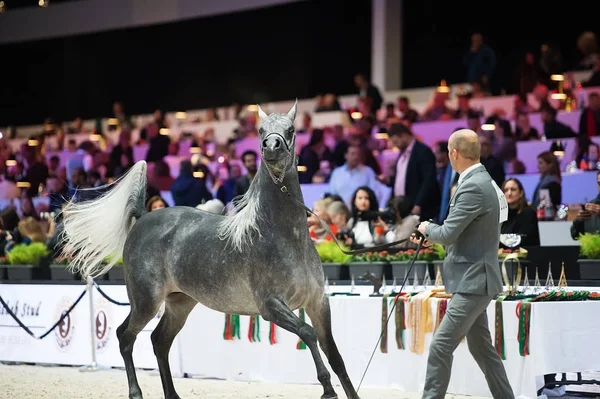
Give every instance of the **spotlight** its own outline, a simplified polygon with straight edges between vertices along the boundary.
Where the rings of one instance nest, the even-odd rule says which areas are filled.
[[[39,0],[38,3],[39,6],[42,7],[47,7],[49,3],[49,0]]]
[[[5,10],[5,3],[4,1],[0,1],[0,13],[4,12]]]

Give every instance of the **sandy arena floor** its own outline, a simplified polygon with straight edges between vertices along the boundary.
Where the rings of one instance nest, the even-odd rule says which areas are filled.
[[[0,364],[0,398],[6,399],[127,399],[127,386],[125,372],[121,370],[113,370],[84,373],[73,367],[9,366]],[[323,391],[319,385],[303,385],[233,382],[180,378],[175,380],[175,385],[181,398],[232,399],[284,398],[305,399],[319,399]],[[147,371],[139,370],[137,374],[145,399],[163,399],[160,377]],[[419,399],[421,394],[387,390],[360,389],[361,399]],[[449,395],[446,397],[458,399],[463,398],[480,399],[476,397]],[[340,399],[345,398],[341,387],[336,387]]]

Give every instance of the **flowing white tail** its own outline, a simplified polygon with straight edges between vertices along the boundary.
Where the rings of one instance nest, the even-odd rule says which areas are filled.
[[[64,230],[61,235],[61,240],[63,247],[62,256],[72,259],[69,268],[74,272],[80,272],[85,280],[89,276],[93,278],[106,273],[122,257],[123,249],[127,236],[136,219],[145,214],[146,178],[146,161],[139,161],[121,178],[103,187],[105,193],[97,199],[78,203],[70,201],[63,209],[63,224]]]

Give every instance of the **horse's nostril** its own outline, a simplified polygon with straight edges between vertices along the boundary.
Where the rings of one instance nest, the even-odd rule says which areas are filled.
[[[275,148],[279,148],[281,145],[281,143],[279,139],[275,139]]]
[[[262,147],[265,148],[267,147],[267,141],[266,139],[262,141]]]

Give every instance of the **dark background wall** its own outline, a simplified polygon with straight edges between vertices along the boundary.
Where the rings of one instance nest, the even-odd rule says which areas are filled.
[[[446,79],[451,83],[466,81],[466,71],[462,63],[462,56],[470,49],[470,34],[480,31],[488,44],[495,50],[498,62],[494,88],[498,92],[502,87],[509,92],[516,90],[515,74],[517,65],[524,57],[524,51],[531,51],[537,54],[543,42],[553,43],[562,50],[564,67],[569,70],[575,67],[581,57],[576,47],[577,38],[583,32],[589,30],[600,36],[600,32],[597,15],[592,12],[585,3],[571,2],[552,3],[539,1],[507,0],[490,2],[467,0],[456,2],[434,0],[404,1],[404,42],[403,83],[405,88],[425,87],[439,84],[441,79]]]
[[[50,116],[58,120],[70,120],[79,115],[85,118],[110,115],[113,100],[124,101],[128,114],[149,113],[160,107],[169,111],[229,105],[233,102],[252,103],[310,97],[325,91],[344,93],[354,92],[353,75],[359,71],[370,72],[371,1],[362,1],[349,8],[343,0],[302,2],[240,13],[186,21],[170,24],[28,43],[0,46],[0,75],[2,79],[0,102],[0,125],[38,124]]]
[[[159,107],[169,111],[229,105],[233,102],[252,103],[311,97],[321,92],[334,92],[341,95],[355,93],[352,78],[356,72],[370,73],[371,55],[371,0],[351,3],[343,0],[309,0],[296,3],[233,14],[160,25],[51,40],[0,46],[0,125],[40,124],[47,116],[58,120],[71,120],[77,116],[88,118],[110,115],[112,101],[122,100],[130,114],[149,113]],[[472,0],[463,0],[459,3],[436,0],[404,1],[403,44],[403,84],[405,88],[433,86],[444,78],[453,83],[465,81],[465,71],[460,59],[470,45],[470,34],[480,30],[499,56],[494,88],[514,92],[516,68],[526,50],[538,52],[541,43],[548,40],[561,48],[566,69],[574,68],[580,57],[576,49],[576,39],[583,30],[598,30],[594,14],[581,5],[565,3],[559,14],[549,3],[508,0],[487,4]]]

